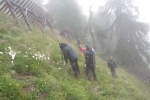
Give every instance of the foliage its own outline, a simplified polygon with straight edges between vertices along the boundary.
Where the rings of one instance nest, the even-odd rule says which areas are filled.
[[[97,64],[96,71],[98,79],[97,81],[88,81],[83,67],[84,63],[84,57],[79,54],[79,66],[81,74],[79,79],[74,79],[74,74],[69,64],[65,65],[61,58],[60,51],[58,44],[60,42],[65,42],[57,33],[53,34],[52,33],[46,34],[41,33],[39,29],[35,26],[33,32],[28,31],[24,29],[13,28],[11,21],[5,25],[6,33],[1,33],[1,37],[0,42],[1,42],[0,49],[0,64],[0,80],[1,78],[0,85],[0,99],[5,100],[111,100],[115,100],[119,99],[124,100],[149,100],[150,96],[149,95],[149,91],[147,86],[128,73],[119,67],[117,70],[118,79],[113,79],[111,76],[110,71],[107,70],[106,66],[106,62],[97,56],[96,55],[96,60]],[[9,55],[9,51],[17,53],[13,59],[12,55]],[[77,51],[77,47],[71,41],[73,48]],[[33,74],[24,74],[25,71],[32,73]],[[2,19],[4,17],[0,17]],[[0,24],[4,22],[1,20],[2,22]],[[12,27],[6,27],[10,26]],[[28,65],[28,67],[25,66]]]
[[[51,2],[50,0],[46,6],[46,8],[48,11],[52,16],[55,20],[54,21],[54,25],[53,25],[56,29],[61,30],[65,29],[63,28],[68,28],[72,30],[73,32],[72,36],[73,35],[76,38],[80,37],[85,38],[83,36],[84,28],[86,21],[83,15],[82,16],[82,12],[81,9],[76,0],[51,0]]]
[[[109,45],[111,46],[110,50],[112,51],[111,55],[115,55],[115,57],[118,61],[119,64],[128,66],[135,66],[136,64],[139,65],[147,67],[146,63],[149,63],[150,59],[150,56],[148,52],[149,48],[149,44],[147,40],[146,39],[149,29],[148,25],[145,23],[139,22],[136,20],[138,15],[138,11],[136,7],[132,6],[132,1],[130,0],[108,0],[104,8],[105,8],[102,14],[104,21],[109,23],[104,31],[108,33],[110,38],[112,38],[114,39],[109,42],[108,43],[108,47]]]

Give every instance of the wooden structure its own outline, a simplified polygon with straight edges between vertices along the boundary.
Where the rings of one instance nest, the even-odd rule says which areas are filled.
[[[37,24],[40,28],[42,31],[43,33],[43,29],[42,28],[46,26],[50,27],[50,28],[53,32],[52,28],[51,23],[53,20],[53,18],[40,7],[37,4],[30,0],[0,0],[0,12],[5,12],[3,13],[9,14],[13,16],[18,26],[21,27],[19,20],[24,20],[30,31],[32,31],[30,24],[34,24],[33,25]]]
[[[63,29],[60,33],[60,35],[64,37],[66,40],[70,41],[71,40],[71,36],[73,33],[73,31],[67,27]]]

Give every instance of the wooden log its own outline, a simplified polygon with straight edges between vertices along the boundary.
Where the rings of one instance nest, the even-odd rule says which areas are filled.
[[[12,6],[10,2],[8,1],[10,0],[5,0],[8,7],[10,11],[16,22],[19,27],[21,27],[20,23],[13,9],[12,10]]]
[[[16,8],[13,4],[12,6],[13,8],[16,13],[16,10],[17,6]],[[6,14],[7,14],[11,11],[8,10]],[[19,1],[20,0],[16,1],[19,2]],[[12,0],[15,1],[17,0]]]
[[[4,4],[0,10],[2,12],[3,12],[8,8],[7,5],[8,4]]]
[[[28,4],[29,0],[26,0],[25,4],[22,6],[24,7]]]
[[[17,7],[20,9],[15,13],[18,15],[19,18],[21,15],[21,11],[20,7],[24,2],[24,0],[21,0],[23,1],[18,4],[17,3]],[[11,3],[16,4],[14,2]],[[19,13],[20,13],[20,14],[19,15]]]
[[[23,3],[21,7],[25,8],[25,7],[29,0],[25,0],[27,2],[24,2],[24,5]],[[22,14],[21,13],[17,16],[21,16],[21,18],[22,20],[23,18],[24,17],[20,15]],[[23,10],[24,10],[24,9],[23,8]]]
[[[24,12],[23,8],[20,6],[20,9],[23,17],[30,31],[32,31],[32,30],[28,21]]]
[[[34,21],[36,19],[32,18],[33,14],[30,13],[28,14],[27,19],[28,19],[28,21],[31,23],[30,20]],[[26,6],[26,8],[31,9],[33,5],[33,3],[31,1],[29,1],[29,5]],[[29,19],[30,19],[30,20]]]
[[[4,0],[2,0],[0,3],[1,6],[4,2]]]
[[[29,23],[28,22],[28,21],[24,12],[24,8],[23,7],[19,5],[14,3],[15,2],[11,2],[11,3],[19,8],[21,12],[21,14],[27,25],[31,31],[32,31],[32,30]],[[22,1],[21,4],[23,3]]]
[[[36,21],[33,15],[33,13],[30,14],[32,14],[30,18],[29,17],[29,22],[34,23],[36,23]],[[32,1],[32,3],[31,10],[29,11],[33,12],[33,11],[36,6]],[[31,19],[32,19],[32,20],[31,21]]]

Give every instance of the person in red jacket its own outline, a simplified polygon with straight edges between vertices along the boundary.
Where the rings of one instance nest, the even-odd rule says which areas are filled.
[[[83,53],[86,51],[86,48],[82,47],[80,47],[80,52]]]

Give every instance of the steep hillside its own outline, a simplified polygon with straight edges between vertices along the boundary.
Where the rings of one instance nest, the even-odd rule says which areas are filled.
[[[122,69],[118,65],[117,72],[118,78],[116,79],[112,78],[110,72],[107,68],[106,61],[102,60],[101,58],[97,56],[96,59],[97,66],[96,71],[98,79],[97,81],[88,81],[83,69],[84,61],[84,57],[80,55],[76,46],[74,42],[68,43],[78,52],[79,56],[79,65],[81,72],[80,78],[78,79],[74,78],[74,75],[70,65],[64,65],[64,61],[62,61],[62,57],[61,52],[58,45],[59,42],[67,42],[57,34],[59,32],[52,33],[47,30],[44,31],[48,34],[44,34],[36,27],[31,27],[34,29],[31,33],[26,26],[22,26],[22,29],[17,28],[14,24],[14,20],[11,18],[1,13],[0,14],[0,80],[0,100],[149,100],[150,97],[149,92],[150,92],[148,87],[131,75]]]

